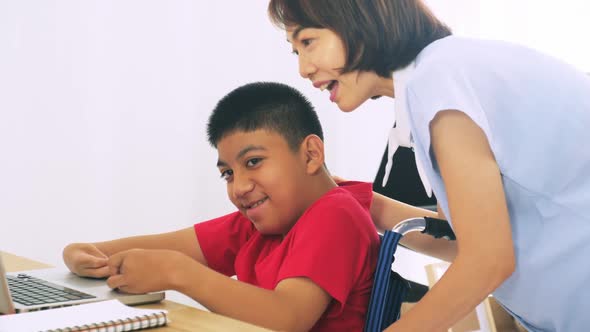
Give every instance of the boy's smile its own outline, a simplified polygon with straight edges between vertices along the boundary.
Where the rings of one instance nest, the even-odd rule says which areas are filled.
[[[269,130],[260,129],[246,132],[240,130],[232,131],[221,139],[217,145],[219,159],[217,165],[222,176],[227,182],[227,189],[228,195],[233,204],[249,219],[262,234],[284,234],[288,232],[309,205],[309,199],[302,194],[309,178],[306,173],[306,164],[304,155],[291,149],[285,139],[281,135]]]
[[[260,218],[264,212],[264,203],[268,201],[268,196],[251,204],[245,205],[244,207],[246,210],[246,215],[249,219],[253,221],[259,219],[261,219]]]

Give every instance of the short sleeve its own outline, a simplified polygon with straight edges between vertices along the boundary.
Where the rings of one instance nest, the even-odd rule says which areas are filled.
[[[425,67],[416,70],[416,74],[411,80],[406,88],[406,105],[414,130],[415,140],[419,141],[424,148],[424,155],[430,160],[430,123],[439,111],[456,110],[463,112],[475,122],[484,132],[492,146],[493,140],[488,122],[479,98],[481,87],[474,87],[473,75],[477,76],[480,69],[474,72],[468,64],[461,64],[456,60],[447,60],[443,57],[439,60],[424,65]]]
[[[235,212],[224,216],[207,221],[195,224],[194,229],[200,246],[209,267],[228,276],[236,275],[234,265],[236,257],[241,247],[245,244],[255,231],[254,227],[251,222],[247,219],[239,212]]]
[[[339,314],[356,284],[364,273],[367,280],[371,280],[374,264],[378,250],[378,236],[369,214],[351,195],[339,194],[317,203],[303,215],[295,228],[296,232],[291,240],[289,253],[285,259],[277,277],[277,283],[285,279],[293,277],[308,277],[333,297],[338,302],[339,308],[335,311]]]

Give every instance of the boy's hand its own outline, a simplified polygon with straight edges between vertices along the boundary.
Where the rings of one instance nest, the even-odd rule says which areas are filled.
[[[63,256],[64,262],[71,272],[72,272],[79,276],[101,278],[109,276],[109,272],[107,263],[109,258],[95,246],[93,244],[85,243],[74,243],[65,247],[63,251]]]
[[[109,270],[111,277],[108,278],[107,283],[111,288],[120,290],[127,293],[142,293],[172,289],[172,282],[171,277],[175,271],[182,268],[188,264],[196,263],[191,258],[177,251],[169,250],[155,250],[133,249],[114,254],[110,257],[108,262]]]

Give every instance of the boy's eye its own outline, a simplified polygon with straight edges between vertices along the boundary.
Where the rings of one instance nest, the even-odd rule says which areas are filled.
[[[248,160],[247,159],[246,166],[249,167],[253,167],[260,163],[262,160],[262,158],[252,158]]]
[[[225,170],[221,172],[221,178],[225,180],[225,181],[229,181],[231,178],[233,174],[233,171],[231,170]]]

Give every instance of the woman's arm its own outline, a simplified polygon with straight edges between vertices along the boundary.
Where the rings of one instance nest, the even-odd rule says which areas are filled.
[[[448,196],[449,206],[457,239],[457,256],[445,274],[415,307],[389,328],[388,331],[445,331],[472,310],[512,274],[515,268],[515,260],[509,216],[499,169],[484,132],[467,116],[460,111],[441,111],[431,123],[431,142],[443,179]]]
[[[390,230],[400,222],[406,219],[426,216],[446,220],[446,218],[440,211],[436,212],[412,206],[374,192],[371,208],[371,216],[376,226],[379,231]],[[406,235],[401,239],[401,244],[406,247],[417,252],[441,259],[450,262],[455,258],[456,252],[456,242],[443,239],[436,239],[429,235],[415,232]]]

